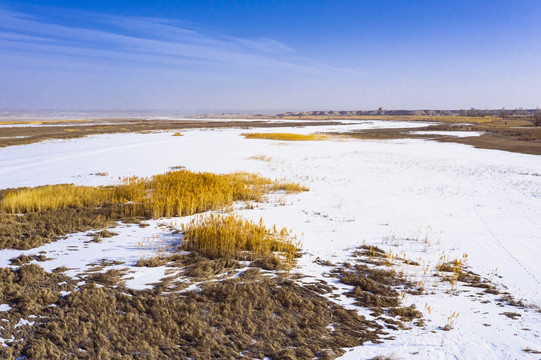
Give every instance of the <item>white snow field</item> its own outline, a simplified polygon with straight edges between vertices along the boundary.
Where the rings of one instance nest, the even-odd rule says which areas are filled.
[[[248,218],[263,219],[266,225],[285,226],[303,240],[303,254],[295,271],[307,275],[302,281],[335,280],[324,276],[331,268],[313,263],[317,257],[338,264],[347,261],[354,249],[363,244],[373,245],[418,262],[423,266],[400,265],[400,269],[416,281],[422,281],[427,294],[405,297],[405,305],[415,304],[427,320],[425,326],[390,332],[396,339],[349,349],[343,359],[367,359],[380,355],[404,359],[539,359],[540,355],[528,353],[524,349],[541,350],[541,314],[533,307],[519,308],[497,302],[499,295],[481,295],[483,290],[441,281],[434,274],[436,265],[444,260],[467,259],[468,269],[493,282],[500,289],[533,306],[541,306],[541,157],[494,150],[476,149],[467,145],[420,140],[370,140],[346,139],[290,142],[244,138],[241,134],[251,132],[278,132],[309,133],[383,127],[421,127],[426,123],[365,121],[345,123],[341,126],[296,128],[197,130],[183,131],[184,136],[172,136],[173,131],[148,134],[115,134],[0,148],[0,188],[66,183],[92,185],[116,183],[123,176],[147,176],[168,171],[172,167],[183,166],[190,170],[223,173],[238,171],[256,172],[264,176],[298,182],[309,187],[310,191],[295,195],[275,195],[271,201],[247,210],[239,205],[237,212]],[[153,247],[142,249],[140,245],[153,236],[167,236],[160,224],[179,224],[187,218],[151,220],[147,228],[122,224],[110,230],[120,234],[99,243],[83,243],[88,239],[83,232],[28,251],[0,250],[0,267],[9,266],[9,258],[46,251],[51,260],[38,263],[47,270],[63,265],[73,269],[66,274],[74,276],[101,259],[126,261],[120,268],[132,265],[142,256],[151,256]],[[126,285],[135,288],[143,288],[164,276],[165,267],[149,268],[134,268]],[[341,296],[337,301],[354,309],[351,299]],[[520,314],[514,320],[504,312]],[[341,292],[350,287],[336,283]],[[371,317],[365,309],[358,309],[364,316]],[[449,331],[442,331],[446,324],[453,328]],[[90,175],[96,173],[108,173],[104,176]],[[7,306],[0,304],[0,312]]]
[[[483,134],[483,132],[469,131],[433,131],[427,130],[429,131],[411,131],[410,134],[419,135],[440,135],[458,137],[468,137],[479,136]]]

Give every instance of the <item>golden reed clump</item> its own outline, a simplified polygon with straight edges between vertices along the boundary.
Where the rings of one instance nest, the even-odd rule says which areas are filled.
[[[316,134],[307,134],[281,133],[243,133],[242,135],[247,139],[264,139],[269,140],[292,141],[306,141],[325,140],[329,138],[329,136]]]
[[[9,192],[2,200],[1,205],[2,210],[13,214],[18,213],[37,212],[46,210],[57,209],[68,207],[77,207],[98,206],[109,201],[112,197],[113,193],[111,189],[101,187],[81,186],[77,186],[70,184],[61,184],[59,185],[48,185],[14,191]]]
[[[284,191],[289,193],[309,190],[298,184],[271,180],[254,174],[238,173],[219,175],[207,172],[199,173],[183,170],[172,171],[147,178],[134,177],[124,178],[118,186],[98,187],[67,185],[52,185],[11,191],[3,198],[0,207],[4,211],[14,214],[72,207],[76,208],[92,206],[96,207],[110,205],[118,206],[125,215],[136,216],[166,217],[191,215],[202,212],[230,206],[236,201],[261,201],[263,195],[273,191]]]
[[[211,214],[193,219],[187,224],[182,226],[182,232],[185,237],[185,250],[193,251],[210,258],[243,258],[245,253],[249,259],[263,258],[267,256],[273,256],[275,252],[282,254],[288,263],[292,262],[296,252],[301,246],[300,242],[293,242],[287,229],[266,228],[261,218],[259,222],[254,222],[232,214],[228,215],[217,215]]]

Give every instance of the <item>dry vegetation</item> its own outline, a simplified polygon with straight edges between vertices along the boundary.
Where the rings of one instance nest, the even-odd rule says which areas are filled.
[[[264,161],[266,162],[270,162],[272,161],[272,157],[264,155],[257,155],[249,157],[249,159],[256,160]]]
[[[299,243],[293,243],[285,229],[267,228],[260,222],[253,222],[231,215],[208,215],[196,218],[182,228],[186,241],[183,251],[139,261],[137,266],[167,266],[169,275],[157,282],[151,290],[134,290],[125,287],[124,280],[130,271],[129,267],[109,269],[105,267],[123,265],[115,261],[103,261],[96,263],[76,280],[62,274],[62,268],[49,274],[36,264],[0,269],[0,303],[12,307],[2,313],[1,338],[8,339],[0,350],[0,358],[54,359],[67,357],[80,359],[109,358],[159,359],[164,358],[206,358],[213,359],[245,357],[251,359],[333,359],[344,353],[343,348],[362,345],[367,342],[378,343],[390,338],[381,325],[394,330],[407,327],[401,322],[417,319],[421,314],[412,307],[402,307],[398,291],[410,285],[394,271],[382,271],[366,265],[366,257],[386,257],[385,253],[376,248],[362,248],[356,255],[359,263],[353,266],[347,264],[335,271],[343,283],[354,286],[354,290],[347,294],[356,298],[358,305],[370,308],[378,316],[377,320],[368,320],[353,310],[347,310],[326,297],[334,288],[322,280],[316,284],[301,285],[293,281],[288,272],[281,272],[283,259],[291,262]],[[103,231],[89,235],[97,237],[107,237],[113,233]],[[32,255],[15,261],[38,260],[39,256]],[[187,291],[188,284],[198,284],[198,289]],[[45,212],[62,211],[73,208],[45,210]],[[246,260],[252,261],[246,269]]]
[[[119,220],[136,222],[142,219],[190,215],[210,210],[222,209],[230,206],[236,201],[262,201],[265,194],[277,191],[293,192],[306,191],[306,188],[298,184],[272,180],[251,174],[239,173],[220,175],[209,173],[198,173],[182,170],[145,178],[132,177],[124,179],[120,185],[109,187],[93,187],[69,185],[53,185],[34,188],[26,188],[3,191],[0,195],[2,212],[0,216],[0,248],[11,248],[28,249],[56,239],[61,236],[75,232],[106,227]]]
[[[469,145],[479,148],[493,149],[537,155],[541,155],[541,128],[530,126],[528,122],[525,126],[510,126],[496,122],[486,121],[473,124],[441,124],[415,128],[393,128],[371,129],[339,134],[351,138],[371,140],[386,140],[410,138],[415,139],[424,139],[433,140],[441,142],[451,142]],[[461,137],[448,135],[425,133],[427,134],[419,134],[411,133],[417,131],[436,131],[481,132],[481,136]]]
[[[414,305],[407,307],[402,306],[402,294],[406,292],[415,295],[421,294],[423,290],[418,284],[414,284],[403,275],[392,269],[382,268],[382,266],[390,266],[385,252],[376,247],[364,246],[354,253],[357,263],[353,265],[349,263],[334,269],[332,273],[339,278],[342,283],[352,286],[354,288],[345,295],[354,298],[357,306],[369,308],[373,311],[372,315],[385,322],[387,327],[394,330],[406,328],[405,322],[410,322],[417,319],[416,325],[420,326],[423,324],[421,311],[416,310]]]
[[[179,234],[179,241],[172,243],[155,236],[139,243],[139,247],[146,249],[154,249],[154,254],[149,258],[141,258],[135,266],[157,267],[165,265],[169,267],[185,269],[180,273],[193,277],[208,277],[231,271],[242,267],[240,261],[249,262],[250,266],[257,267],[267,270],[289,271],[294,264],[294,258],[298,257],[302,242],[294,240],[286,228],[279,230],[275,227],[269,228],[264,226],[262,219],[258,222],[247,220],[235,215],[221,215],[209,214],[194,218],[188,223],[182,225],[181,230],[171,227],[172,234]]]
[[[305,191],[308,189],[298,184],[275,181],[252,174],[244,173],[237,173],[222,175],[217,175],[210,173],[195,173],[188,171],[172,171],[165,174],[156,175],[148,179],[134,177],[125,179],[123,184],[117,188],[116,196],[113,200],[114,203],[120,203],[123,210],[133,216],[151,216],[155,218],[159,217],[184,216],[221,208],[232,205],[236,201],[261,201],[264,194],[274,191],[282,190],[289,193]]]
[[[186,241],[185,250],[193,251],[210,258],[244,258],[253,259],[273,256],[275,252],[283,254],[287,262],[291,263],[301,243],[293,243],[286,228],[279,230],[275,227],[271,229],[265,227],[262,220],[256,223],[234,215],[223,216],[211,214],[194,219],[181,229]]]
[[[403,288],[414,289],[402,277],[392,271],[383,271],[367,265],[373,263],[370,258],[387,257],[379,248],[365,247],[355,254],[359,263],[353,266],[347,264],[335,270],[342,282],[355,287],[348,295],[357,299],[358,305],[369,308],[378,316],[377,321],[368,320],[353,310],[347,310],[324,296],[334,290],[324,281],[311,285],[301,285],[288,278],[288,273],[262,272],[260,268],[276,270],[280,261],[275,253],[282,253],[291,258],[298,244],[293,244],[287,231],[267,228],[261,223],[250,222],[235,216],[208,215],[197,218],[181,228],[187,240],[186,246],[179,250],[191,250],[140,261],[137,266],[167,266],[170,275],[157,282],[151,290],[134,290],[126,288],[123,280],[129,273],[129,268],[105,270],[107,266],[122,265],[117,262],[99,261],[76,281],[58,272],[48,273],[36,264],[24,265],[16,269],[0,269],[0,302],[12,307],[1,316],[6,319],[0,329],[0,337],[9,339],[0,350],[0,358],[54,359],[66,357],[82,359],[130,357],[136,359],[187,358],[220,358],[333,359],[344,353],[343,348],[362,345],[366,342],[379,343],[388,338],[382,324],[393,330],[407,328],[402,322],[419,318],[421,314],[412,307],[402,307],[399,292]],[[199,283],[198,290],[186,291],[188,284]],[[243,260],[254,260],[247,270]]]
[[[245,357],[251,359],[267,357],[271,359],[332,359],[344,353],[343,348],[362,345],[366,342],[381,343],[387,334],[378,322],[368,320],[353,310],[348,310],[321,295],[329,292],[330,287],[323,282],[317,286],[302,286],[284,276],[267,276],[258,269],[257,261],[238,276],[203,282],[198,290],[184,291],[187,285],[180,280],[186,277],[196,281],[211,279],[227,271],[230,275],[245,265],[230,257],[239,251],[210,252],[211,258],[201,255],[207,253],[207,246],[188,245],[194,252],[189,254],[179,253],[166,258],[167,266],[181,271],[156,283],[152,290],[133,290],[125,287],[122,280],[128,269],[114,269],[103,272],[105,266],[118,263],[99,263],[80,278],[82,285],[60,273],[48,273],[36,264],[24,265],[17,269],[0,269],[0,303],[9,304],[12,308],[2,314],[5,320],[0,331],[0,337],[10,339],[0,350],[0,357],[12,360],[24,355],[28,359],[53,359],[67,357],[81,359],[130,357],[140,359],[179,358],[206,358],[213,359]],[[226,240],[233,238],[240,250],[254,252],[260,255],[275,251],[287,251],[293,245],[285,239],[287,232],[268,229],[261,224],[247,222],[233,216],[225,217],[210,216],[191,223],[184,229],[187,237],[194,236],[200,237],[203,244],[211,244],[218,238]],[[156,266],[165,264],[151,260],[138,266]],[[255,243],[250,237],[258,238],[264,245]],[[21,320],[32,322],[17,327]],[[383,279],[374,276],[373,284]],[[61,291],[68,291],[63,297]]]
[[[190,171],[172,171],[147,178],[132,177],[124,179],[120,185],[112,187],[96,187],[69,185],[50,185],[27,189],[11,191],[2,199],[1,209],[12,214],[35,212],[68,208],[94,207],[119,204],[121,209],[132,216],[140,216],[165,217],[191,215],[232,205],[234,201],[260,201],[264,194],[272,191],[283,190],[287,192],[298,192],[308,190],[298,184],[275,181],[252,174],[242,173],[219,175],[208,173],[195,173]]]
[[[17,257],[10,259],[10,265],[18,266],[26,264],[31,262],[32,261],[45,262],[43,261],[51,260],[51,258],[48,258],[46,255],[42,254],[37,255],[33,254],[29,255],[22,254]]]
[[[68,207],[73,207],[77,208],[103,205],[110,201],[113,197],[111,189],[99,187],[83,186],[77,186],[69,184],[62,184],[58,185],[51,185],[41,186],[33,188],[10,191],[2,200],[1,205],[1,209],[12,214],[35,212],[60,209]]]
[[[72,233],[85,231],[107,227],[113,225],[116,220],[131,221],[137,221],[137,219],[130,219],[121,217],[110,206],[98,208],[91,207],[85,208],[68,208],[29,213],[22,215],[16,215],[0,213],[0,249],[12,248],[13,249],[30,249],[58,239],[63,236]]]
[[[269,122],[261,118],[250,121],[236,121],[229,119],[223,119],[223,121],[187,120],[152,120],[130,119],[111,119],[72,121],[47,121],[25,122],[2,122],[0,125],[7,125],[1,127],[2,135],[0,139],[0,147],[28,144],[54,139],[68,139],[79,138],[91,135],[119,133],[146,133],[158,131],[176,131],[188,129],[209,128],[268,128],[288,126],[293,127],[313,125],[313,126],[336,125],[336,122],[330,121],[297,122],[293,121]],[[23,124],[41,125],[28,127],[9,127],[10,124],[18,125]]]
[[[27,359],[55,359],[65,357],[83,359],[130,357],[136,359],[187,358],[236,358],[240,357],[282,359],[308,358],[333,359],[344,352],[341,348],[361,345],[367,341],[380,342],[383,334],[380,325],[341,307],[312,291],[301,287],[290,280],[264,277],[255,269],[235,279],[203,284],[200,290],[168,295],[157,290],[137,291],[107,284],[101,288],[91,284],[74,291],[73,283],[63,275],[46,273],[38,265],[26,265],[17,270],[1,269],[2,284],[1,301],[12,304],[14,308],[3,315],[10,320],[0,330],[0,337],[11,339],[0,350],[0,358],[12,360],[24,355]],[[35,324],[15,327],[20,319],[25,319],[31,314],[38,316],[29,319]],[[61,290],[72,291],[62,298]]]
[[[331,137],[329,135],[313,134],[305,134],[283,133],[243,133],[242,135],[247,139],[263,139],[268,140],[291,141],[308,141],[327,140]]]

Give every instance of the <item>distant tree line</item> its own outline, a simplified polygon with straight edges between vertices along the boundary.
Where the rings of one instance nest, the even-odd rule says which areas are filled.
[[[534,126],[541,126],[541,111],[538,107],[532,115],[531,114],[532,120],[532,122]]]
[[[378,116],[382,115],[395,116],[455,116],[457,115],[465,117],[498,117],[502,119],[521,119],[530,121],[534,126],[541,126],[541,111],[539,108],[535,109],[524,109],[521,107],[514,109],[478,109],[473,107],[469,109],[451,110],[385,110],[382,106],[377,110],[365,110],[359,111],[355,110],[347,111],[314,111],[288,112],[276,115],[277,117],[308,116],[326,116],[330,117],[337,116]]]
[[[535,114],[536,110],[530,110],[521,108],[517,108],[512,110],[503,108],[499,109],[478,109],[473,107],[467,110],[463,109],[457,110],[460,116],[474,117],[497,116],[502,118],[513,117],[527,117]]]

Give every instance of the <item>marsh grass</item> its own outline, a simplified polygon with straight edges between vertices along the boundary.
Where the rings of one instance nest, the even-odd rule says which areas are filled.
[[[93,239],[91,240],[92,242],[101,243],[103,238],[110,238],[114,236],[118,235],[118,233],[112,232],[108,230],[103,230],[93,233],[88,233],[87,236],[91,236]]]
[[[261,218],[259,222],[247,220],[235,215],[217,215],[211,214],[206,216],[201,216],[182,226],[182,232],[185,237],[185,244],[183,248],[188,251],[193,251],[212,259],[219,258],[246,258],[252,260],[273,257],[275,253],[282,254],[287,263],[292,263],[296,252],[300,248],[300,242],[294,243],[287,229],[266,228]]]
[[[76,186],[72,184],[61,184],[57,185],[49,185],[11,191],[4,196],[1,203],[1,209],[12,214],[21,213],[35,212],[70,207],[78,207],[99,206],[109,201],[113,197],[113,193],[111,189],[101,187],[81,186]]]
[[[22,254],[17,257],[10,259],[10,265],[18,266],[23,265],[29,263],[33,261],[43,262],[44,261],[51,260],[53,259],[49,258],[43,254],[35,255],[37,254],[24,255],[26,254]]]
[[[122,218],[112,210],[111,206],[104,207],[92,207],[74,208],[70,207],[61,209],[33,212],[22,215],[16,215],[0,213],[0,249],[10,248],[17,249],[30,249],[58,239],[67,234],[109,227],[117,220],[122,220],[125,222],[137,222],[137,219]]]
[[[191,215],[232,205],[236,201],[261,201],[264,194],[274,191],[283,191],[290,193],[308,190],[299,184],[273,180],[249,173],[238,173],[218,175],[211,173],[198,173],[185,170],[179,170],[153,176],[149,178],[131,177],[122,179],[120,185],[107,187],[76,186],[72,184],[50,185],[9,191],[3,198],[1,204],[2,210],[12,214],[35,212],[71,207],[75,208],[104,206],[108,204],[118,205],[124,214],[135,216],[167,217]]]
[[[310,141],[327,140],[331,137],[329,135],[311,134],[305,134],[283,133],[243,133],[242,135],[247,139],[263,139],[268,140],[291,141]]]
[[[436,265],[436,276],[440,276],[444,280],[450,282],[456,291],[458,285],[457,282],[464,283],[466,286],[486,289],[486,293],[498,293],[494,285],[474,272],[467,270],[466,261],[468,257],[466,253],[460,258],[456,258],[453,260],[447,262],[447,258],[442,256],[439,261],[443,261]]]
[[[133,358],[138,359],[219,359],[245,358],[250,359],[333,359],[345,352],[342,348],[362,345],[366,342],[380,343],[385,334],[377,323],[358,315],[356,311],[346,309],[326,298],[289,280],[263,276],[255,268],[238,278],[206,283],[197,290],[176,294],[165,294],[157,290],[132,290],[116,285],[114,273],[104,278],[88,279],[90,283],[74,289],[73,281],[62,275],[47,273],[36,265],[26,265],[18,270],[0,269],[0,297],[3,302],[12,304],[13,309],[3,313],[3,325],[0,329],[0,336],[8,340],[0,349],[0,359],[25,358],[29,360],[66,358],[105,359]],[[35,323],[15,327],[20,319],[28,319]],[[60,291],[72,291],[64,297]]]
[[[250,157],[247,159],[263,161],[267,162],[271,162],[272,161],[272,157],[264,155],[255,155]]]
[[[124,179],[122,184],[116,188],[114,202],[121,205],[124,212],[132,216],[150,216],[156,218],[161,217],[186,216],[211,210],[215,210],[230,206],[236,201],[262,201],[263,194],[282,190],[288,193],[304,191],[308,189],[298,184],[276,181],[253,174],[245,173],[236,173],[220,175],[209,173],[198,173],[182,170],[153,176],[149,178],[143,178],[133,177]]]
[[[413,305],[406,307],[401,304],[406,292],[415,295],[422,293],[423,289],[416,285],[402,274],[392,269],[387,269],[388,264],[386,262],[387,255],[383,250],[372,246],[364,245],[352,254],[357,260],[356,264],[345,263],[340,267],[335,268],[331,273],[338,277],[342,283],[354,287],[345,295],[354,299],[357,306],[368,308],[373,311],[372,315],[385,322],[387,327],[391,329],[405,328],[404,322],[411,322],[418,319],[415,324],[419,326],[423,325],[422,313]],[[388,317],[399,318],[394,320]]]
[[[235,201],[244,201],[248,203],[265,201],[267,194],[274,192],[294,193],[309,190],[299,184],[265,178],[258,175],[246,173],[236,173],[219,175],[210,173],[198,173],[185,170],[181,170],[153,176],[148,178],[132,177],[121,179],[118,185],[106,187],[79,186],[68,184],[42,186],[34,188],[6,189],[0,191],[0,248],[29,249],[57,239],[70,233],[108,227],[119,221],[138,223],[143,219],[191,215],[211,210],[222,210],[231,208]]]

